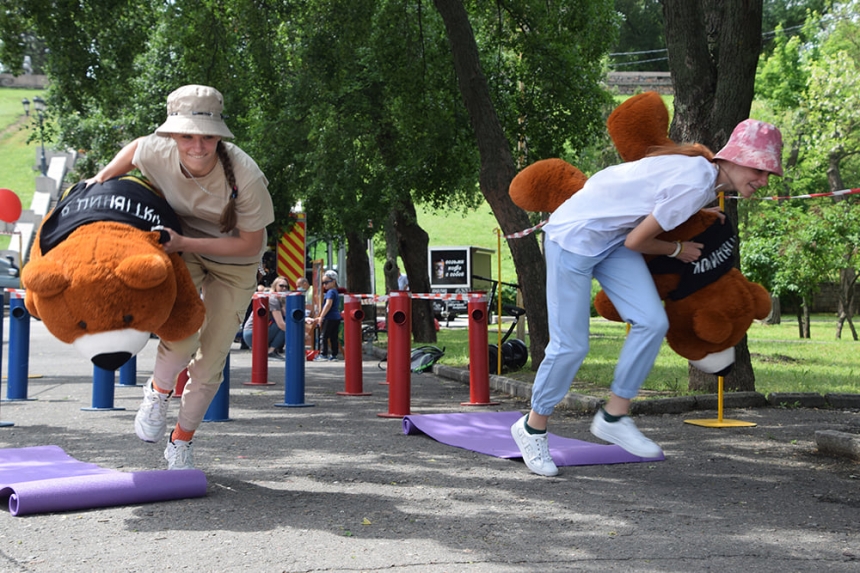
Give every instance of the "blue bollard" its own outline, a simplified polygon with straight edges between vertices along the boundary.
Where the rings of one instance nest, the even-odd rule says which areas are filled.
[[[291,292],[286,295],[285,300],[285,388],[285,401],[274,406],[283,407],[309,407],[314,405],[304,403],[305,383],[305,367],[306,357],[304,345],[304,334],[305,302],[303,292]]]
[[[203,418],[203,422],[222,422],[229,421],[229,415],[230,367],[230,357],[228,353],[223,372],[223,380],[217,392],[209,406]]]
[[[5,312],[0,308],[0,372],[2,372],[2,359],[3,333],[5,318]],[[15,426],[13,422],[4,421],[0,420],[0,427],[10,427]],[[0,388],[2,388],[2,381],[0,381]],[[2,394],[1,390],[0,394]]]
[[[10,331],[8,369],[7,400],[12,401],[28,400],[29,343],[30,339],[30,315],[24,304],[24,299],[13,296],[10,300]]]
[[[125,408],[118,408],[114,407],[114,381],[115,375],[114,371],[103,369],[94,365],[93,376],[92,406],[88,408],[80,408],[84,411],[106,411],[125,410]]]
[[[137,360],[135,355],[119,368],[119,386],[131,387],[142,386],[141,384],[137,384]]]

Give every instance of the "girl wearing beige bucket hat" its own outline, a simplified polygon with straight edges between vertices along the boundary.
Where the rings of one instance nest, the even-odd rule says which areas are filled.
[[[748,119],[735,128],[726,146],[715,155],[702,145],[672,145],[652,150],[645,158],[609,167],[591,176],[583,187],[555,210],[544,227],[550,340],[532,388],[531,411],[511,426],[511,433],[528,468],[537,475],[554,476],[559,472],[548,450],[547,426],[554,409],[565,395],[589,348],[589,327],[592,279],[597,279],[626,323],[631,325],[616,367],[609,400],[595,415],[590,428],[593,435],[644,459],[662,456],[662,448],[640,432],[629,415],[630,405],[653,366],[668,328],[666,313],[642,254],[665,255],[687,264],[699,259],[704,245],[693,241],[671,242],[657,239],[657,235],[676,227],[716,200],[718,190],[735,191],[748,198],[760,187],[765,186],[771,173],[781,175],[781,135],[773,125]]]
[[[138,168],[164,195],[179,217],[183,229],[166,229],[170,239],[163,245],[166,252],[181,252],[195,284],[200,289],[206,310],[206,320],[198,333],[180,342],[160,341],[152,376],[144,388],[144,399],[135,418],[135,432],[144,441],[157,442],[166,434],[168,402],[180,373],[187,367],[189,378],[183,392],[176,425],[170,434],[165,453],[169,469],[193,468],[191,441],[221,383],[226,359],[247,307],[256,288],[256,272],[267,243],[266,226],[274,221],[273,204],[267,188],[268,181],[253,159],[238,147],[222,140],[234,137],[222,119],[223,99],[219,90],[203,85],[188,85],[176,89],[167,98],[167,119],[153,134],[136,139],[122,149],[90,182],[100,182]]]

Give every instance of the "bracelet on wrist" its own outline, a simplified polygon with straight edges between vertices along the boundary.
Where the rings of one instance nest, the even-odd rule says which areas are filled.
[[[682,251],[683,250],[683,246],[681,242],[679,241],[675,241],[675,245],[676,245],[674,252],[668,255],[670,258],[674,258],[678,256]]]

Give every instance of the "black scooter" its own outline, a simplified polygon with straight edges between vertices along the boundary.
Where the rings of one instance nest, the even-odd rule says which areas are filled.
[[[501,340],[502,359],[501,372],[499,372],[499,347],[495,344],[489,344],[489,374],[496,374],[520,370],[526,363],[528,359],[528,349],[526,345],[523,341],[516,338],[509,340],[510,336],[517,327],[520,317],[524,315],[526,311],[522,308],[511,305],[503,305],[502,310],[506,315],[513,316],[515,320],[513,321]]]

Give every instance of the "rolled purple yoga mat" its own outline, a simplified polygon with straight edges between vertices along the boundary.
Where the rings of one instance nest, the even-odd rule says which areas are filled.
[[[9,498],[9,509],[13,516],[22,515],[156,502],[205,496],[207,485],[205,475],[200,470],[161,470],[129,473],[117,472],[102,474],[49,479],[19,483],[11,487],[12,492]]]
[[[32,514],[154,502],[205,496],[207,487],[205,474],[198,470],[119,472],[76,460],[56,446],[40,446],[36,447],[0,450],[0,499],[8,496],[9,512],[16,516]]]

